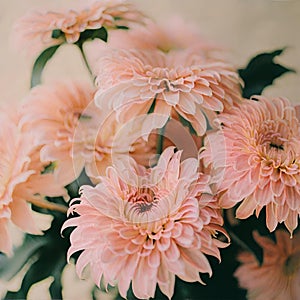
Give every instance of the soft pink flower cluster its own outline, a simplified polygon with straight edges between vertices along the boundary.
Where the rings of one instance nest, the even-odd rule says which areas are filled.
[[[171,298],[174,292],[175,274],[183,280],[191,282],[201,281],[198,272],[212,274],[211,266],[204,254],[214,255],[220,259],[219,248],[227,245],[214,237],[218,231],[224,232],[221,226],[223,221],[215,199],[211,195],[207,185],[208,177],[197,172],[198,161],[192,157],[180,163],[181,152],[174,153],[174,149],[170,147],[164,151],[155,167],[147,169],[130,160],[127,174],[120,174],[118,169],[109,166],[106,175],[96,187],[82,186],[80,199],[75,199],[69,213],[76,213],[80,217],[72,218],[65,223],[64,227],[77,226],[71,235],[71,247],[68,253],[68,257],[80,250],[84,249],[77,262],[77,270],[80,275],[86,265],[90,263],[92,270],[92,276],[95,282],[100,283],[101,277],[105,285],[113,285],[117,282],[120,293],[125,299],[131,280],[134,294],[139,298],[144,299],[154,296],[157,283],[164,294]],[[83,240],[82,236],[89,236]]]
[[[108,28],[117,28],[120,26],[130,27],[133,23],[144,23],[144,17],[142,13],[136,9],[133,4],[126,0],[95,0],[89,2],[82,7],[80,6],[76,9],[72,9],[67,11],[49,12],[42,12],[34,11],[27,14],[18,20],[14,28],[16,45],[21,48],[25,46],[31,52],[35,54],[51,46],[65,42],[70,44],[75,43],[79,40],[81,33],[89,29],[99,29],[103,27]],[[62,35],[55,36],[52,32],[56,30],[61,31]]]
[[[252,215],[255,210],[257,217],[264,207],[266,211],[266,225],[270,231],[274,231],[278,223],[284,222],[291,234],[297,228],[300,211],[300,121],[297,116],[295,107],[285,98],[268,99],[264,97],[256,97],[243,103],[238,107],[232,108],[230,112],[222,114],[214,121],[218,124],[219,130],[213,131],[207,134],[204,151],[202,155],[204,163],[209,168],[213,177],[213,188],[219,199],[221,207],[230,208],[242,201],[236,212],[237,218],[244,219]]]
[[[30,203],[40,206],[49,208],[53,208],[53,204],[45,202],[44,196],[66,196],[66,192],[63,187],[55,178],[51,173],[44,172],[50,161],[41,161],[39,155],[40,147],[34,143],[33,138],[29,131],[23,130],[19,125],[19,113],[7,108],[2,108],[2,112],[0,116],[1,126],[0,131],[1,141],[0,152],[1,154],[0,175],[0,251],[9,254],[12,252],[12,241],[9,233],[10,223],[14,224],[22,230],[29,233],[36,234],[42,234],[37,224],[36,224],[30,208]]]
[[[70,237],[71,246],[68,252],[68,260],[75,252],[82,251],[76,263],[77,272],[81,276],[85,267],[89,265],[94,283],[116,286],[124,299],[130,286],[139,299],[154,297],[157,284],[168,299],[174,295],[175,276],[189,282],[202,282],[199,273],[213,274],[207,255],[221,259],[219,249],[227,246],[222,211],[240,204],[236,211],[236,218],[245,219],[266,209],[266,224],[269,231],[274,231],[279,223],[284,223],[291,236],[297,227],[300,213],[300,126],[296,108],[286,99],[258,97],[244,100],[241,95],[242,83],[234,66],[220,58],[220,50],[206,42],[182,23],[174,24],[173,32],[150,21],[144,22],[144,16],[125,0],[95,1],[87,9],[62,13],[36,14],[24,17],[19,24],[26,31],[23,37],[31,42],[38,39],[38,47],[45,48],[63,41],[51,37],[54,29],[62,30],[66,42],[75,43],[84,31],[90,29],[117,27],[134,23],[131,30],[114,32],[105,47],[94,41],[95,49],[87,56],[95,81],[95,85],[71,80],[42,84],[33,88],[23,102],[16,122],[4,117],[0,133],[6,143],[1,145],[2,162],[1,166],[0,229],[0,251],[10,252],[11,248],[7,226],[10,220],[26,232],[37,233],[27,202],[42,206],[51,206],[43,196],[65,196],[64,187],[85,174],[92,184],[80,187],[80,196],[71,201],[67,221],[62,228],[75,227]],[[274,269],[278,280],[287,284],[283,295],[294,295],[298,290],[295,284],[298,275],[289,282],[283,274],[299,274],[299,250],[297,244],[288,243],[285,232],[276,230],[277,244],[255,234],[255,239],[264,249],[265,260],[261,267],[257,266],[254,257],[249,254],[240,254],[239,259],[243,264],[236,273],[242,287],[247,288],[251,299],[261,299],[272,294],[264,291],[262,284],[252,280],[259,275],[265,276],[261,283],[267,284],[270,278],[265,274],[269,261],[273,264],[272,253],[278,254],[278,249],[285,255]],[[179,38],[174,32],[188,33]],[[296,271],[288,260],[296,262]],[[213,129],[208,130],[208,122]]]

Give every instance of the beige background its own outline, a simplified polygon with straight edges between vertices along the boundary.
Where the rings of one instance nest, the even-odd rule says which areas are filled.
[[[281,62],[300,71],[300,0],[173,0],[134,0],[147,14],[159,20],[174,14],[180,15],[186,19],[197,24],[202,34],[213,41],[217,42],[231,50],[231,60],[238,66],[243,66],[251,56],[259,52],[272,50],[287,46],[288,48],[279,60]],[[11,28],[14,21],[29,9],[43,7],[54,8],[64,6],[68,6],[77,1],[71,0],[0,0],[0,35],[1,39],[0,60],[0,101],[11,101],[20,99],[27,93],[31,67],[33,62],[21,53],[14,50],[10,44]],[[50,78],[61,76],[83,77],[87,73],[81,64],[81,59],[75,48],[65,46],[48,66],[45,77]],[[287,74],[281,79],[277,80],[275,86],[267,90],[266,94],[286,96],[294,102],[299,102],[300,80],[299,74]]]
[[[281,1],[269,0],[134,0],[146,13],[157,20],[167,18],[174,14],[180,15],[186,19],[197,24],[202,34],[211,40],[222,45],[231,51],[231,61],[239,67],[244,66],[250,57],[260,52],[269,51],[287,46],[287,50],[278,60],[282,63],[300,72],[300,0]],[[52,8],[64,6],[70,6],[76,1],[68,0],[0,0],[0,36],[1,40],[0,55],[0,102],[20,101],[28,91],[30,73],[33,61],[27,58],[22,53],[14,51],[10,44],[12,23],[30,8],[47,7]],[[45,79],[69,76],[83,78],[87,73],[75,48],[71,47],[65,47],[60,51],[53,61],[51,61],[46,70]],[[288,74],[277,80],[274,85],[266,90],[266,94],[276,96],[285,96],[295,103],[300,103],[300,78],[299,74]],[[68,274],[63,278],[69,283],[65,285],[64,296],[66,300],[89,299],[86,292],[91,283],[87,281],[79,282],[71,265],[66,272]],[[51,278],[32,290],[29,298],[33,300],[45,300],[48,296],[44,292],[51,282]],[[14,282],[10,286],[17,286],[19,282]],[[99,299],[105,299],[102,295]]]

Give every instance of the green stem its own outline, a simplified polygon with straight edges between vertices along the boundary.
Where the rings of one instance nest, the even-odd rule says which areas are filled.
[[[165,126],[159,129],[159,133],[157,145],[156,149],[156,153],[160,155],[163,151],[163,147],[164,135],[166,124]]]
[[[83,49],[83,44],[79,43],[81,44],[77,44],[79,48],[83,58],[85,64],[91,76],[93,76],[93,74],[89,64],[87,58]]]

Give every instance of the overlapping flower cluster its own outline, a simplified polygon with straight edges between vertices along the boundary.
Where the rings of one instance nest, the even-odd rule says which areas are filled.
[[[9,253],[12,247],[6,225],[11,221],[26,232],[38,233],[31,217],[29,203],[51,209],[51,204],[44,196],[66,196],[64,187],[86,173],[92,184],[80,187],[80,197],[71,200],[68,214],[73,215],[62,228],[75,227],[70,237],[71,245],[68,254],[69,259],[75,252],[82,251],[76,263],[79,276],[88,264],[96,285],[118,285],[119,292],[125,299],[131,284],[135,295],[142,299],[155,296],[156,286],[170,299],[174,292],[175,276],[189,282],[202,282],[199,273],[213,274],[207,255],[214,256],[221,260],[219,249],[227,246],[228,235],[223,227],[222,211],[241,203],[236,212],[236,218],[244,219],[265,209],[267,229],[274,231],[279,223],[284,223],[291,236],[297,227],[300,210],[300,124],[295,107],[285,98],[268,99],[264,97],[243,98],[241,94],[242,81],[234,67],[214,53],[220,51],[193,33],[180,37],[172,35],[167,29],[149,20],[126,0],[96,1],[82,10],[63,13],[35,13],[22,19],[18,26],[25,32],[24,39],[37,42],[36,48],[43,49],[60,42],[76,43],[83,31],[104,27],[108,30],[129,27],[129,30],[110,31],[107,45],[96,46],[90,60],[95,84],[67,80],[35,86],[18,109],[18,120],[2,116],[1,137],[8,142],[1,144],[0,250]],[[275,268],[277,273],[287,273],[286,290],[291,296],[299,292],[299,246],[290,247],[283,231],[277,231],[276,235],[278,248],[296,263],[295,269],[285,260],[286,269]],[[263,299],[267,287],[258,282],[249,283],[265,266],[259,267],[250,254],[240,254],[239,259],[243,264],[235,274],[253,299]],[[276,245],[257,235],[256,240],[266,248],[264,265],[268,263],[269,253],[277,253]],[[178,30],[191,33],[180,24]],[[61,209],[52,203],[54,209]],[[190,150],[195,147],[194,155]]]

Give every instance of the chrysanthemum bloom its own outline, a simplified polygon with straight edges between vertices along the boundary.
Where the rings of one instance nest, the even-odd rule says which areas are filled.
[[[231,107],[234,102],[238,102],[241,96],[238,76],[231,66],[219,61],[205,61],[202,56],[192,55],[187,51],[175,51],[165,54],[160,51],[132,50],[122,50],[109,53],[99,59],[99,72],[97,78],[98,90],[95,97],[96,104],[100,107],[107,107],[116,111],[118,119],[122,121],[129,120],[132,115],[146,114],[155,103],[154,112],[165,115],[167,120],[174,109],[181,116],[190,122],[199,135],[203,135],[206,130],[206,120],[205,115],[210,118],[214,113],[223,111],[224,107]]]
[[[73,181],[79,175],[83,168],[85,161],[82,154],[85,150],[85,147],[91,137],[93,138],[94,134],[93,128],[97,128],[98,120],[101,116],[99,109],[93,105],[94,88],[87,84],[71,81],[64,82],[62,81],[51,84],[36,86],[30,93],[23,103],[23,107],[21,123],[24,128],[32,133],[35,137],[35,143],[41,146],[41,160],[55,162],[54,174],[60,182],[67,184]],[[77,127],[80,127],[81,136],[74,139],[75,130],[79,131]]]
[[[155,167],[148,169],[138,165],[133,160],[125,161],[123,169],[108,168],[106,177],[101,177],[101,183],[95,187],[83,186],[81,190],[81,198],[73,200],[69,213],[75,213],[79,215],[66,221],[63,228],[76,226],[70,237],[71,246],[68,252],[68,259],[74,253],[82,250],[76,265],[77,270],[80,276],[85,267],[90,263],[93,279],[98,286],[102,278],[104,284],[117,285],[121,294],[125,298],[131,282],[134,294],[139,298],[145,299],[154,296],[157,283],[165,295],[171,298],[174,292],[175,274],[184,281],[193,282],[202,282],[198,272],[213,274],[205,253],[220,258],[219,248],[228,245],[215,238],[218,231],[223,232],[222,226],[222,217],[214,199],[209,193],[207,176],[197,173],[198,160],[192,158],[180,162],[181,152],[174,153],[174,148],[170,147],[164,151]]]
[[[125,125],[116,121],[114,112],[102,111],[93,104],[94,89],[90,85],[72,81],[36,86],[24,101],[21,125],[35,136],[35,143],[41,146],[41,160],[53,162],[54,174],[58,181],[67,184],[76,179],[85,166],[87,174],[94,183],[98,182],[97,176],[105,174],[106,168],[112,164],[112,155],[131,155],[139,162],[146,165],[151,156],[156,153],[156,138],[152,137],[147,141],[142,138],[144,134],[140,130],[142,123],[135,129],[131,123],[127,131]],[[124,127],[122,132],[116,139],[116,134]]]
[[[137,163],[141,164],[148,168],[153,158],[156,154],[157,148],[157,137],[155,134],[155,129],[162,127],[164,119],[159,116],[153,116],[147,115],[135,118],[127,123],[123,123],[117,122],[114,111],[109,114],[105,118],[101,118],[97,128],[93,128],[94,132],[89,141],[86,137],[86,134],[81,127],[77,128],[74,137],[74,145],[78,144],[78,136],[85,144],[83,155],[85,159],[85,169],[88,176],[89,176],[93,183],[98,183],[100,179],[100,176],[105,176],[107,167],[113,165],[114,160],[119,160],[123,157],[133,157]]]
[[[229,208],[242,201],[236,212],[236,217],[242,219],[247,218],[255,212],[257,217],[262,209],[266,207],[266,224],[269,230],[273,231],[279,223],[284,222],[291,234],[297,226],[300,209],[300,123],[296,116],[296,110],[287,99],[282,98],[268,99],[264,97],[255,97],[258,101],[250,100],[233,109],[228,114],[221,114],[218,118],[219,130],[208,134],[206,144],[206,150],[202,153],[205,165],[210,167],[215,175],[215,190],[220,196],[220,205],[225,208]]]
[[[253,254],[246,252],[239,254],[238,259],[241,263],[241,265],[236,271],[234,275],[238,279],[240,286],[248,291],[247,295],[247,299],[252,300],[263,300],[267,299],[278,300],[284,300],[289,299],[294,300],[299,299],[300,291],[300,236],[299,231],[291,240],[288,233],[282,230],[275,231],[276,238],[276,242],[275,242],[269,238],[260,236],[256,231],[254,234],[255,239],[263,249],[263,264],[260,266]]]
[[[56,182],[52,174],[43,172],[48,163],[46,162],[42,163],[39,158],[39,148],[34,146],[32,136],[28,133],[20,131],[16,123],[6,116],[0,115],[1,124],[0,133],[1,138],[0,153],[1,153],[0,176],[0,252],[10,253],[12,249],[12,242],[8,232],[8,225],[10,221],[19,227],[23,231],[34,234],[42,234],[34,222],[28,202],[45,207],[44,196],[63,196],[67,193],[60,184]],[[47,207],[50,208],[51,204],[47,203]]]
[[[198,33],[195,27],[178,17],[174,17],[160,24],[156,23],[150,20],[146,22],[144,26],[139,25],[133,26],[128,31],[118,30],[110,32],[108,42],[106,43],[94,43],[90,50],[90,55],[93,59],[95,61],[101,57],[103,51],[108,48],[123,49],[136,49],[159,50],[166,52],[177,50],[187,50],[191,53],[196,53],[205,57],[214,57],[221,49],[204,38]]]
[[[14,26],[12,40],[15,45],[17,49],[25,49],[31,55],[37,55],[45,49],[52,46],[60,44],[64,42],[63,36],[56,38],[52,38],[52,32],[56,29],[58,24],[63,20],[63,14],[54,12],[31,12],[26,14],[17,21]]]
[[[84,7],[67,11],[55,12],[31,12],[22,17],[15,25],[15,36],[16,44],[21,46],[28,45],[31,51],[35,53],[53,45],[59,44],[65,41],[68,43],[74,43],[78,41],[81,33],[89,29],[98,29],[103,27],[108,28],[116,28],[119,26],[130,26],[131,23],[142,23],[144,19],[142,13],[137,10],[133,4],[126,0],[101,0],[97,1],[90,1],[90,4]],[[60,30],[63,35],[59,35],[53,38],[53,30]]]

